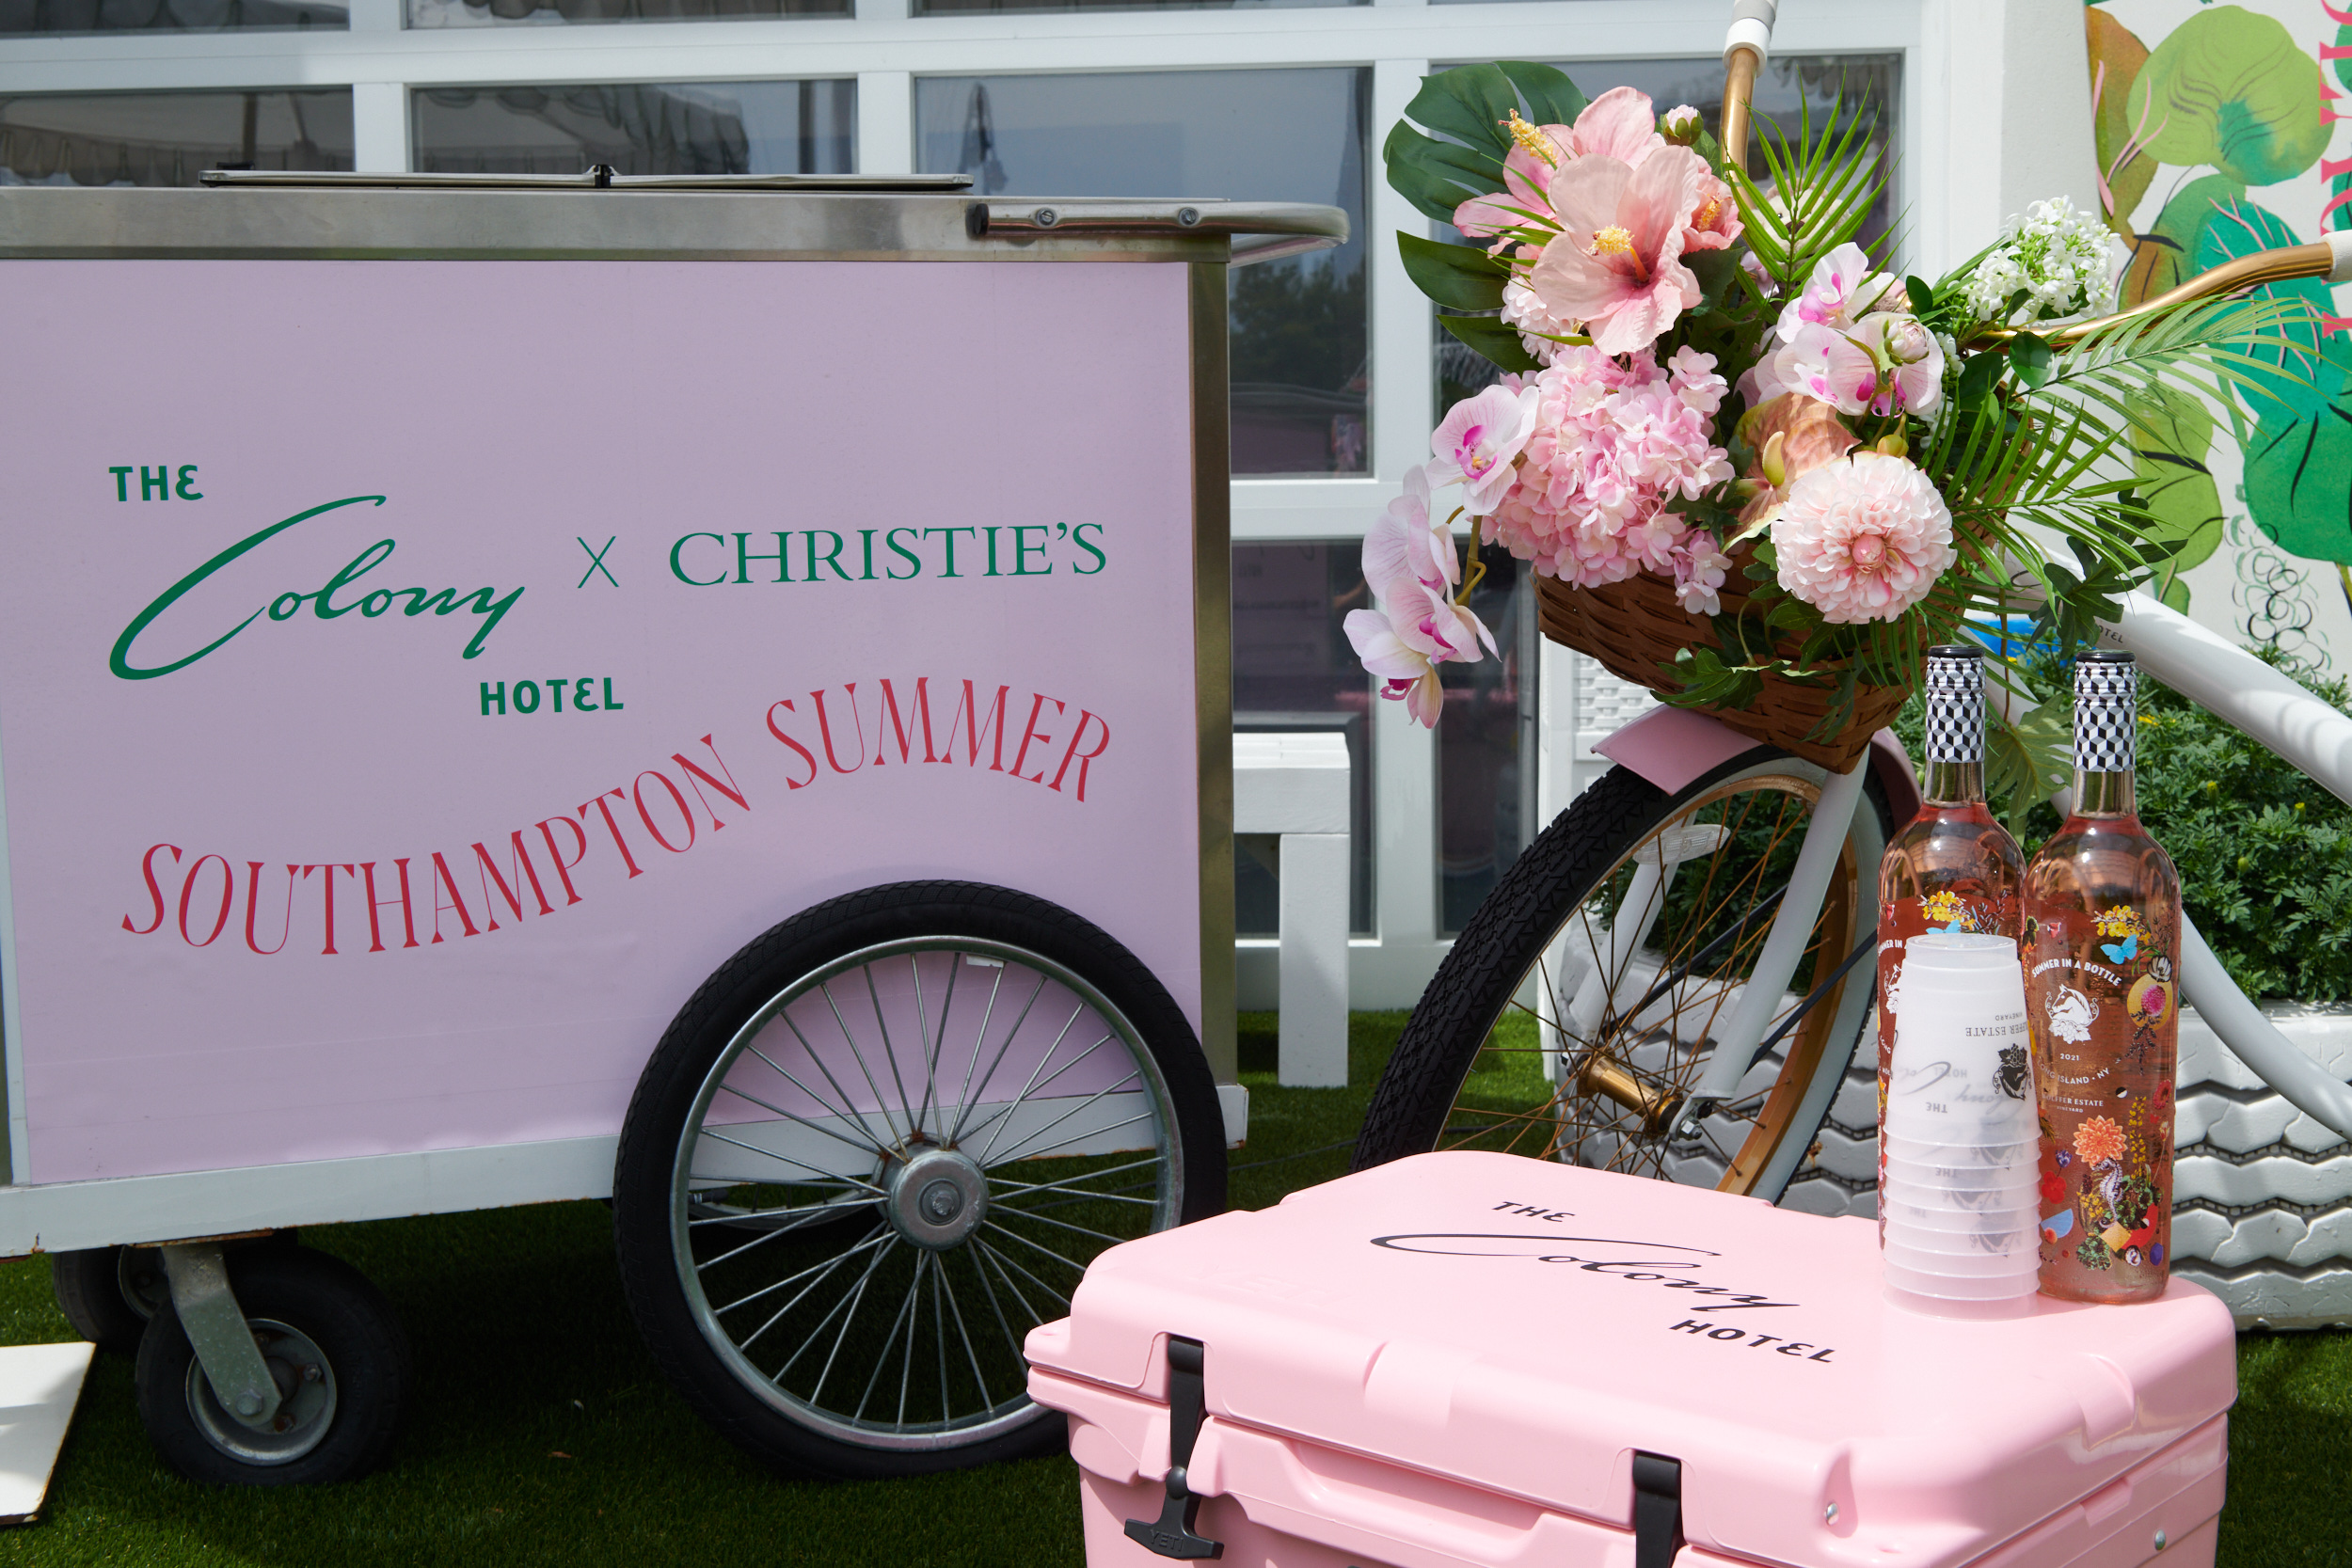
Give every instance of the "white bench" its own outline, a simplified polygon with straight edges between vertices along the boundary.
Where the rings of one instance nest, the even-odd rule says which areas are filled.
[[[1347,1081],[1350,766],[1345,738],[1336,732],[1238,734],[1234,736],[1234,832],[1279,835],[1279,1082],[1285,1086],[1343,1086]]]

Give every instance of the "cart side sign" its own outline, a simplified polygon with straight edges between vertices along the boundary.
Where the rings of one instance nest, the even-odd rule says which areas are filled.
[[[234,951],[240,926],[246,949],[267,958],[287,949],[300,923],[326,958],[359,949],[374,954],[499,932],[502,910],[510,925],[582,903],[600,874],[626,883],[727,828],[723,810],[750,814],[757,801],[892,764],[943,764],[1007,776],[1080,803],[1112,740],[1108,720],[1083,703],[1002,682],[921,675],[911,682],[885,677],[773,698],[747,736],[765,731],[764,766],[735,772],[715,730],[588,800],[462,846],[321,862],[268,862],[161,840],[146,847],[137,864],[138,908],[121,917],[119,929],[135,936],[175,935],[189,945]],[[468,612],[475,621],[459,657],[475,659],[526,590],[365,586],[399,549],[392,537],[371,543],[314,589],[288,588],[228,626],[167,641],[172,609],[216,573],[301,524],[352,508],[383,507],[388,497],[366,494],[329,501],[268,525],[219,551],[167,587],[123,627],[107,657],[111,674],[129,682],[155,679],[195,665],[263,620],[377,618],[400,605],[404,617]],[[890,531],[884,546],[913,562],[913,571],[882,573],[892,580],[920,575],[924,561],[903,546],[944,535],[937,576],[958,577],[957,538],[968,535],[965,562],[979,576],[1047,576],[1054,564],[1041,558],[1053,527],[1031,526]],[[791,540],[804,535],[809,582],[845,546],[828,530],[775,533],[775,551],[762,555],[737,535],[738,564],[771,561],[784,582]],[[1101,570],[1100,523],[1058,529],[1095,562],[1066,562],[1080,577]],[[578,712],[624,709],[606,676],[598,704],[586,678],[571,689]],[[506,683],[483,683],[481,712],[507,712]],[[538,682],[516,682],[516,712],[538,708]],[[708,585],[678,569],[680,546],[668,551],[674,575],[696,587]],[[610,539],[589,575],[619,586],[603,560]],[[875,531],[859,531],[869,578]],[[1001,570],[995,534],[1011,534]],[[560,712],[566,682],[548,683]],[[143,636],[172,651],[145,652]],[[207,636],[192,654],[170,652]]]

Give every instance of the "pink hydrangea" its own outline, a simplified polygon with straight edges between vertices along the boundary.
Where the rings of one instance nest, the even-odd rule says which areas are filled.
[[[1513,483],[1482,526],[1482,537],[1532,562],[1539,573],[1587,588],[1620,581],[1645,568],[1665,577],[1677,573],[1677,548],[1687,548],[1692,530],[1673,502],[1696,497],[1732,476],[1726,452],[1711,441],[1711,419],[1728,388],[1710,357],[1683,348],[1662,368],[1647,351],[1622,362],[1588,345],[1563,346],[1550,366],[1530,379],[1508,378],[1504,385],[1534,393],[1535,426],[1513,467]]]
[[[1849,624],[1893,620],[1922,600],[1955,560],[1951,514],[1927,475],[1905,459],[1866,450],[1819,467],[1795,480],[1771,529],[1782,588],[1819,610],[1826,622]]]

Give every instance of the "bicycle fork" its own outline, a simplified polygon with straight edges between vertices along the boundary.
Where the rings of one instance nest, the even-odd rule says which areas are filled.
[[[1577,1071],[1579,1090],[1613,1100],[1661,1131],[1669,1117],[1686,1129],[1735,1093],[1758,1053],[1807,946],[1863,793],[1870,759],[1867,752],[1849,769],[1827,780],[1807,825],[1789,880],[1730,1019],[1714,1035],[1714,1049],[1688,1101],[1676,1107],[1616,1064],[1590,1057]],[[1562,1027],[1542,1030],[1547,1077],[1557,1083],[1566,1073],[1565,1053],[1599,1022],[1634,999],[1627,991],[1635,973],[1631,959],[1645,942],[1663,905],[1663,888],[1677,864],[1717,848],[1722,831],[1714,828],[1709,838],[1691,832],[1637,860],[1628,894],[1613,915],[1604,942],[1564,937],[1555,958],[1555,974],[1571,955],[1588,963],[1566,1007],[1554,1009]]]

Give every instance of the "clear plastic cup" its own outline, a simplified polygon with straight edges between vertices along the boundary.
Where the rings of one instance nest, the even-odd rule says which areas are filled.
[[[2011,1228],[2038,1231],[2040,1221],[2035,1208],[1972,1210],[1924,1207],[1911,1202],[1900,1202],[1883,1198],[1880,1211],[1887,1229],[1923,1230],[1959,1235],[1995,1234]]]
[[[2039,1267],[2039,1245],[2028,1245],[2008,1252],[1952,1253],[1926,1251],[1906,1244],[1890,1232],[1883,1250],[1886,1265],[1899,1267],[1927,1276],[2014,1279],[2022,1271],[2030,1276]]]
[[[1882,1132],[1882,1142],[1888,1154],[1916,1164],[2001,1166],[2016,1164],[2034,1165],[2039,1161],[2040,1148],[2036,1128],[2027,1121],[2016,1134],[2002,1141],[1973,1144],[1928,1141],[1905,1137],[1890,1130]]]
[[[2041,1227],[2032,1214],[2005,1213],[1991,1217],[1989,1223],[1967,1230],[1923,1226],[1890,1218],[1883,1233],[1888,1242],[1900,1238],[1906,1245],[1921,1251],[1959,1255],[2026,1250],[2040,1245]]]
[[[2017,1166],[1935,1164],[1916,1164],[1890,1152],[1884,1160],[1889,1180],[1900,1178],[1908,1186],[1934,1191],[2039,1191],[2040,1176],[2033,1164]]]
[[[1914,1208],[1957,1213],[2014,1213],[2029,1219],[2038,1218],[2038,1186],[2030,1181],[2014,1187],[1985,1189],[1960,1189],[1926,1184],[1890,1169],[1882,1192],[1883,1199]]]
[[[2026,1259],[2019,1273],[1976,1277],[1930,1273],[1906,1267],[1889,1259],[1883,1262],[1883,1284],[1915,1295],[1943,1300],[1982,1302],[2036,1294],[2039,1283],[2037,1263]]]

